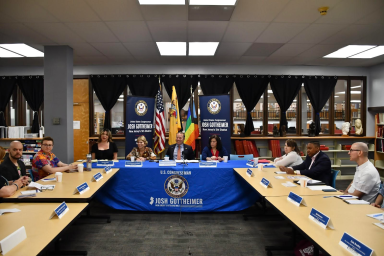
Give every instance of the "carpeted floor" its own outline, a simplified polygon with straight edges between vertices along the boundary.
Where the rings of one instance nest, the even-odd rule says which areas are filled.
[[[86,250],[90,256],[141,255],[210,255],[266,255],[264,247],[272,245],[291,245],[292,229],[288,222],[284,220],[279,216],[271,216],[277,213],[268,205],[267,217],[254,217],[244,221],[243,214],[261,213],[261,209],[255,206],[241,212],[219,213],[181,213],[156,213],[121,211],[112,209],[96,201],[92,206],[92,214],[107,214],[111,216],[112,222],[107,224],[105,220],[83,219],[78,220],[63,234],[60,245],[62,250]],[[337,189],[345,189],[351,181],[337,181]],[[273,255],[294,255],[292,251],[273,252]],[[297,241],[304,238],[299,235]]]

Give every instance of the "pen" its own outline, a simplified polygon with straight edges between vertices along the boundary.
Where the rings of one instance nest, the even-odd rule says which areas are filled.
[[[325,196],[322,198],[328,198],[333,197],[335,196]]]

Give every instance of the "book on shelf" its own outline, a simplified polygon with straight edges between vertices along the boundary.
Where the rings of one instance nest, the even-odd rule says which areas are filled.
[[[377,130],[377,135],[376,133],[377,138],[384,138],[383,133],[383,127],[378,127]]]
[[[376,115],[376,119],[377,123],[382,124],[384,123],[384,113],[379,113],[377,114]]]
[[[240,155],[244,155],[244,149],[243,144],[240,140],[236,140],[235,143],[236,154]]]

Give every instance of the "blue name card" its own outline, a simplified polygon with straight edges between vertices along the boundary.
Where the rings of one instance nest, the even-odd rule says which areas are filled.
[[[246,165],[251,167],[255,167],[256,165],[252,160],[248,160],[246,163]]]
[[[318,211],[314,208],[313,207],[308,218],[312,220],[323,228],[326,229],[327,226],[332,229],[334,229],[334,227],[329,217]]]
[[[217,167],[217,162],[199,162],[199,167],[204,167],[202,168],[211,167],[209,168]]]
[[[340,245],[354,255],[365,256],[369,256],[373,254],[373,249],[372,249],[365,245],[364,244],[348,234],[349,233],[344,233],[339,243],[339,245]]]
[[[287,198],[287,200],[294,204],[294,205],[299,206],[301,205],[299,204],[305,205],[303,206],[307,206],[307,205],[304,200],[303,198],[296,194],[292,192],[290,192]]]
[[[101,173],[100,172],[94,175],[93,176],[93,180],[97,182],[98,181],[102,179],[103,177]]]
[[[89,190],[90,189],[87,183],[85,181],[84,183],[76,187],[76,189],[74,193],[75,194],[77,193],[82,194]]]
[[[252,170],[248,168],[246,172],[246,174],[250,177],[254,176],[253,175],[253,171]]]
[[[139,161],[134,162],[130,161],[125,161],[125,167],[141,167],[143,166],[143,162]]]
[[[112,161],[97,161],[97,166],[114,166],[114,162]]]
[[[108,173],[112,171],[112,168],[110,166],[106,166],[105,168],[104,166],[104,172],[108,174]]]
[[[276,168],[276,166],[272,165],[263,165],[263,168]]]
[[[272,186],[271,182],[264,178],[263,177],[260,183],[262,186],[266,188],[271,187],[272,189]]]
[[[55,216],[57,216],[60,220],[69,210],[69,209],[65,202],[62,203],[56,208],[52,214],[49,219],[51,219]]]

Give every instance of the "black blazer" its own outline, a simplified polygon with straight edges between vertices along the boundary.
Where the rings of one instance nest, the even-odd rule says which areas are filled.
[[[195,159],[195,156],[192,147],[186,144],[182,144],[184,145],[184,154],[186,158],[186,160],[191,160]],[[166,155],[168,155],[170,160],[174,160],[173,157],[174,152],[176,145],[177,144],[172,144],[174,145],[170,145],[167,150]]]
[[[293,166],[293,170],[299,170],[302,176],[303,175],[304,175],[313,179],[319,180],[323,182],[327,185],[331,185],[332,174],[331,173],[331,162],[328,156],[328,155],[321,151],[320,151],[315,160],[309,171],[308,169],[311,164],[312,160],[312,158],[308,156],[307,156],[303,163],[299,165]]]
[[[17,167],[12,162],[9,157],[8,155],[4,160],[2,164],[0,166],[0,175],[1,175],[9,181],[16,180],[20,178],[19,173],[18,175]],[[21,176],[25,176],[26,174],[26,168],[24,164],[21,160],[19,160],[17,161],[20,168],[21,174]]]

